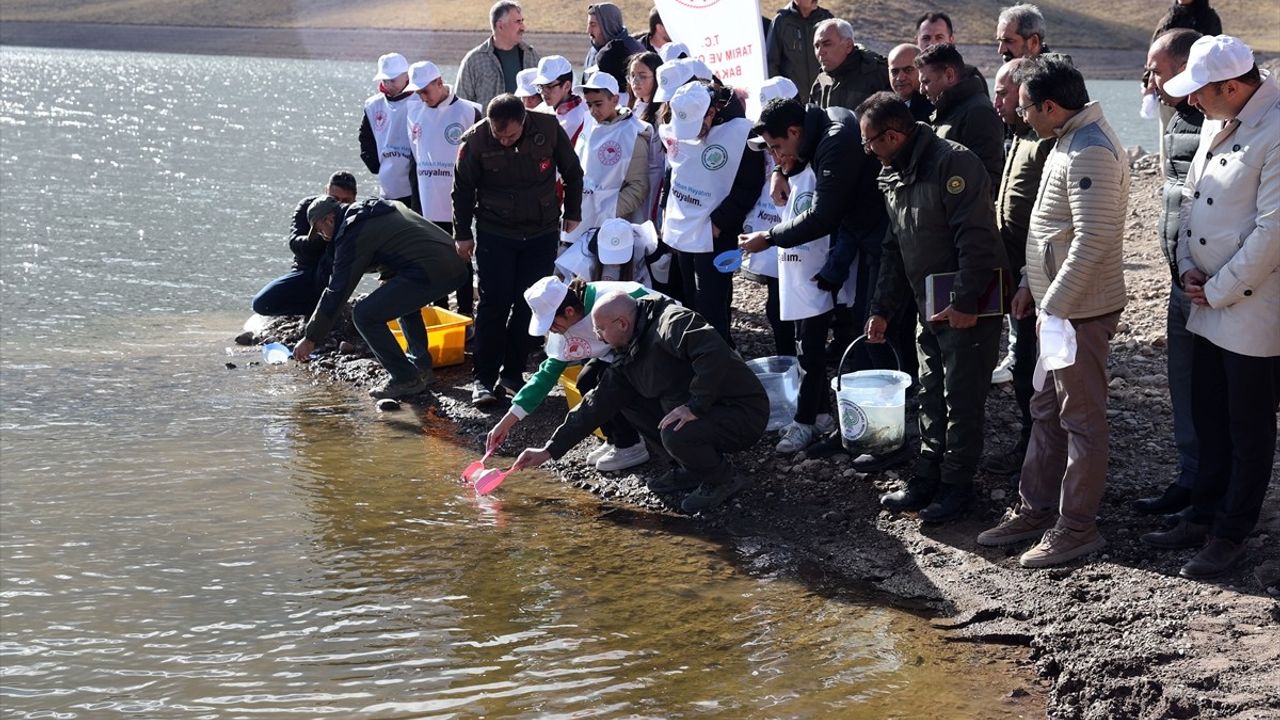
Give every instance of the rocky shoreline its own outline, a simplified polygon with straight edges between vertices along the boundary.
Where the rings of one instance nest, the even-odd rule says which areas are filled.
[[[978,473],[979,500],[960,522],[924,527],[914,518],[880,511],[877,494],[897,487],[906,468],[864,475],[848,468],[846,456],[824,459],[776,455],[772,436],[734,458],[736,468],[754,481],[748,489],[699,521],[707,531],[769,537],[792,558],[893,602],[937,613],[935,624],[955,640],[1024,648],[1043,684],[1049,716],[1065,718],[1280,718],[1280,547],[1280,492],[1271,491],[1244,563],[1218,583],[1197,583],[1177,577],[1188,552],[1156,552],[1138,543],[1138,536],[1158,526],[1159,520],[1133,514],[1128,502],[1161,490],[1176,472],[1164,359],[1167,271],[1156,237],[1160,177],[1150,155],[1134,163],[1125,258],[1130,301],[1112,345],[1109,417],[1112,435],[1110,474],[1099,525],[1109,545],[1095,556],[1053,570],[1027,571],[1016,565],[1021,547],[981,549],[973,539],[1017,502],[1017,489],[1008,478]],[[656,461],[629,472],[601,475],[582,461],[592,440],[547,467],[568,483],[618,503],[671,512],[644,484],[645,478],[665,468]],[[438,370],[433,393],[415,401],[455,421],[460,441],[478,448],[500,413],[482,413],[469,406],[469,364]],[[345,321],[317,360],[305,369],[319,382],[340,381],[369,386],[382,372]],[[772,355],[761,286],[737,279],[733,330],[745,357]],[[513,430],[503,450],[509,456],[526,446],[540,446],[564,415],[563,401],[555,397]],[[986,434],[997,451],[1012,443],[1018,421],[1010,386],[994,387],[989,396]],[[297,319],[278,321],[243,342],[281,341],[292,344],[301,332]]]

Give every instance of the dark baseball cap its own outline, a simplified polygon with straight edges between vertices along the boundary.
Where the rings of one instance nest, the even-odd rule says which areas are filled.
[[[307,218],[310,229],[307,239],[312,240],[319,236],[316,226],[316,223],[338,211],[341,205],[335,198],[328,196],[321,196],[314,199],[308,207],[307,212]]]

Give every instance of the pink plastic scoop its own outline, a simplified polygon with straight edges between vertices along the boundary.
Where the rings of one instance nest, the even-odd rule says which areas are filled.
[[[497,488],[507,477],[508,472],[495,468],[482,471],[475,476],[475,490],[478,495],[487,495]]]
[[[464,482],[473,483],[480,472],[485,471],[485,463],[492,454],[487,451],[484,456],[479,460],[471,463],[461,472],[461,477]]]

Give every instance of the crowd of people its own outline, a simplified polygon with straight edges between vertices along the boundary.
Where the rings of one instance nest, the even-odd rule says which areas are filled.
[[[587,7],[588,48],[580,75],[563,55],[540,56],[525,40],[524,12],[514,0],[499,0],[490,10],[491,37],[464,57],[453,88],[434,65],[390,53],[380,58],[360,131],[360,156],[379,183],[378,198],[357,201],[354,176],[335,172],[324,194],[299,204],[290,241],[296,266],[253,299],[256,313],[310,315],[296,358],[305,360],[325,337],[364,271],[381,270],[383,283],[354,307],[354,324],[389,376],[370,395],[397,398],[425,391],[433,377],[420,308],[455,293],[458,311],[474,317],[472,403],[486,411],[510,404],[485,441],[494,453],[572,364],[583,399],[542,447],[520,452],[514,470],[559,458],[598,428],[604,440],[587,458],[600,471],[624,470],[667,455],[671,468],[647,484],[691,514],[715,507],[744,487],[728,456],[761,441],[771,412],[766,390],[736,350],[731,323],[735,273],[762,284],[777,355],[796,356],[804,372],[793,421],[780,432],[776,452],[836,453],[842,436],[833,411],[827,364],[861,335],[853,369],[899,366],[910,375],[919,418],[919,448],[849,458],[851,467],[868,472],[910,462],[904,486],[879,498],[883,507],[937,524],[954,519],[969,507],[978,470],[1017,477],[1020,501],[1002,522],[976,537],[982,546],[1031,545],[1019,558],[1023,567],[1052,567],[1104,547],[1096,522],[1108,467],[1108,353],[1127,299],[1123,248],[1130,180],[1128,156],[1070,57],[1050,51],[1045,17],[1030,3],[1005,7],[993,23],[1000,66],[992,88],[955,45],[952,19],[939,11],[918,18],[915,37],[882,56],[856,43],[853,26],[811,0],[795,0],[765,25],[769,80],[760,87],[730,87],[669,33],[655,8],[643,33],[631,34],[615,4]],[[1167,107],[1161,153],[1165,184],[1158,237],[1169,265],[1168,364],[1180,474],[1160,496],[1133,500],[1137,512],[1169,517],[1166,528],[1141,538],[1155,548],[1196,550],[1181,572],[1196,579],[1220,575],[1240,559],[1271,480],[1280,374],[1280,88],[1202,0],[1178,0],[1152,39],[1142,89]],[[1012,382],[1022,430],[1006,452],[987,453],[983,411],[991,384]],[[386,324],[398,319],[409,351],[402,352]],[[540,336],[547,359],[525,379]]]

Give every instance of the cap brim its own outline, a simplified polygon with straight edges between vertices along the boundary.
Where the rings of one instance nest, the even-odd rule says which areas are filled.
[[[530,321],[529,332],[530,336],[539,337],[544,336],[548,334],[554,321],[554,316],[549,317],[544,320],[540,318],[537,314],[533,314]]]
[[[1171,97],[1186,97],[1204,87],[1208,82],[1199,82],[1193,78],[1189,68],[1171,78],[1163,84],[1163,89],[1165,93]]]
[[[600,262],[605,265],[620,265],[631,261],[634,242],[632,246],[620,248],[616,250],[609,250],[601,251],[599,258]]]
[[[701,131],[702,125],[701,116],[694,121],[676,121],[672,123],[673,134],[677,140],[693,140],[697,138]]]
[[[753,135],[747,139],[747,145],[752,151],[762,152],[768,149],[767,143],[761,135]]]

